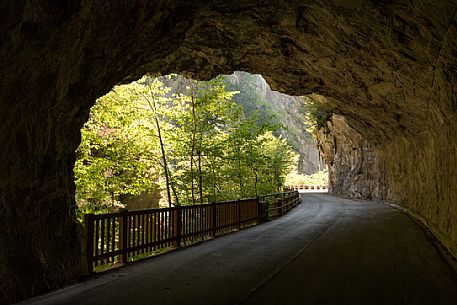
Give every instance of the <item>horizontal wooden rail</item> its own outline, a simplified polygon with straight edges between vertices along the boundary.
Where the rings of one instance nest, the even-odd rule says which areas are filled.
[[[138,210],[132,211],[124,210],[115,213],[101,214],[86,214],[84,224],[86,232],[87,251],[86,256],[89,273],[123,265],[129,262],[179,247],[238,230],[278,217],[286,213],[299,203],[298,192],[287,192],[256,198],[196,205],[182,206],[167,208]]]
[[[300,203],[299,193],[296,191],[290,191],[281,193],[264,196],[260,198],[260,204],[264,204],[264,221],[273,219],[284,215],[288,212],[298,204]]]

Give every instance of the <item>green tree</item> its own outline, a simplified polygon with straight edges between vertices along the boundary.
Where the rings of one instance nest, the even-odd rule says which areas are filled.
[[[146,76],[136,82],[134,82],[125,87],[132,95],[132,100],[138,104],[140,109],[149,109],[149,116],[155,129],[149,129],[149,131],[158,139],[159,143],[161,159],[161,165],[164,173],[168,204],[170,208],[172,204],[171,189],[175,196],[176,204],[179,205],[179,199],[173,184],[172,175],[169,165],[167,148],[166,135],[170,129],[170,115],[169,107],[170,99],[166,96],[170,89],[171,88],[166,87],[156,78],[151,78]]]
[[[330,118],[331,114],[327,112],[320,102],[314,99],[310,96],[303,96],[305,119],[305,124],[308,132],[312,134],[313,138],[316,139],[318,131],[323,127],[326,132],[328,129],[327,122]]]
[[[190,82],[188,98],[176,99],[172,106],[174,110],[172,115],[174,124],[174,164],[178,169],[181,193],[184,201],[188,203],[202,203],[207,200],[210,193],[214,193],[217,186],[214,182],[214,178],[217,173],[217,169],[229,130],[236,124],[241,110],[230,100],[235,92],[227,92],[220,77],[207,82]],[[190,201],[188,195],[190,192]]]
[[[150,122],[138,106],[131,102],[133,96],[122,86],[114,88],[110,93],[99,99],[91,110],[90,116],[88,121],[81,130],[81,143],[77,150],[77,158],[74,169],[77,190],[76,195],[76,200],[82,211],[91,212],[102,211],[121,206],[119,196],[123,194],[136,195],[145,191],[155,191],[158,174],[157,161],[156,140],[149,131],[151,127]]]
[[[280,190],[284,182],[286,172],[290,169],[294,154],[285,140],[273,135],[281,126],[264,118],[260,119],[257,115],[243,116],[243,109],[231,100],[237,92],[228,91],[221,77],[205,82],[190,81],[188,90],[183,93],[175,93],[158,78],[145,77],[128,85],[117,86],[107,95],[99,99],[91,111],[90,118],[82,130],[82,142],[77,151],[78,158],[75,169],[78,202],[84,211],[104,211],[123,204],[118,200],[125,194],[137,195],[143,191],[165,190],[168,205],[192,204],[262,195]]]

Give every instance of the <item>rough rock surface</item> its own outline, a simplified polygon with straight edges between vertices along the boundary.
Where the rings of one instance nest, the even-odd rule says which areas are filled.
[[[269,85],[261,75],[253,75],[245,72],[237,71],[230,75],[224,77],[229,84],[230,90],[243,90],[242,82],[252,82],[256,93],[260,99],[267,102],[271,106],[268,111],[272,111],[280,120],[285,127],[281,132],[281,136],[289,141],[287,142],[292,145],[299,155],[297,171],[303,174],[313,174],[324,169],[325,166],[321,160],[317,147],[317,143],[308,131],[304,122],[305,112],[303,105],[303,98],[299,96],[291,96],[271,89]],[[234,100],[237,100],[236,95]]]
[[[345,117],[346,122],[362,141],[360,147],[374,158],[363,157],[359,172],[354,173],[340,188],[342,194],[348,191],[363,197],[381,198],[407,207],[425,219],[450,249],[457,249],[457,177],[456,173],[457,43],[456,3],[452,0],[377,1],[373,0],[321,1],[161,1],[134,0],[119,3],[91,1],[38,1],[9,1],[0,3],[0,146],[0,302],[5,303],[24,298],[64,284],[78,277],[80,256],[78,227],[74,215],[74,188],[73,177],[74,151],[79,143],[79,129],[87,118],[90,106],[116,83],[136,79],[147,72],[162,74],[181,72],[203,79],[239,70],[262,74],[273,89],[292,95],[318,93],[326,97],[328,109]],[[335,172],[334,187],[341,180]],[[354,153],[354,163],[363,155]],[[344,143],[344,139],[337,136],[335,140]]]
[[[456,145],[455,140],[457,135],[455,122],[449,121],[438,130],[430,131],[425,131],[413,138],[402,137],[382,144],[373,145],[360,133],[348,125],[345,118],[334,114],[329,124],[330,133],[325,134],[322,129],[319,134],[320,148],[330,169],[330,190],[335,194],[356,198],[364,198],[380,200],[400,206],[427,226],[432,232],[450,252],[453,256],[457,258],[457,193],[455,189],[457,182],[456,172],[457,160]]]
[[[347,125],[345,117],[334,114],[328,124],[328,132],[324,132],[324,128],[320,130],[318,136],[320,144],[321,154],[326,161],[329,169],[329,189],[333,194],[342,195],[354,198],[363,198],[370,199],[383,197],[384,193],[376,188],[386,185],[383,180],[379,181],[377,179],[381,172],[374,168],[378,163],[377,152],[370,143],[357,132]]]

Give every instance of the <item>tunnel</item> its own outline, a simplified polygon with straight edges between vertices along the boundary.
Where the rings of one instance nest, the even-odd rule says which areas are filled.
[[[326,131],[319,134],[320,148],[330,169],[330,191],[337,195],[377,200],[398,206],[421,221],[453,255],[457,257],[457,85],[457,6],[455,1],[417,0],[386,1],[368,0],[330,1],[145,1],[105,2],[69,0],[60,2],[39,0],[30,2],[8,1],[0,4],[0,100],[1,104],[0,213],[0,303],[11,303],[74,282],[81,274],[81,243],[82,229],[75,217],[73,165],[82,127],[95,100],[116,85],[138,79],[144,74],[159,75],[177,73],[202,80],[238,71],[262,74],[273,89],[291,95],[315,94],[328,112],[333,113]]]

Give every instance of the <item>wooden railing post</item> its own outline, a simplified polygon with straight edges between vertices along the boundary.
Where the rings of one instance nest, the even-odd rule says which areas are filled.
[[[264,223],[264,222],[268,221],[268,204],[265,200],[264,198],[259,198],[257,199],[258,207],[258,224]]]
[[[178,206],[177,205],[175,214],[176,216],[176,235],[177,233],[176,240],[177,245],[178,249],[181,245],[182,233],[182,206]]]
[[[86,256],[88,272],[89,275],[93,273],[93,269],[94,241],[94,227],[93,218],[94,214],[92,213],[88,213],[90,214],[85,214],[84,223],[85,232],[86,236]]]
[[[296,202],[295,199],[295,193],[290,193],[288,197],[289,197],[288,201],[287,212],[291,210],[294,206],[295,207]]]
[[[282,210],[283,214],[284,215],[288,213],[290,206],[291,202],[291,198],[290,194],[286,194],[285,196],[284,203],[283,202],[284,209]]]
[[[121,260],[120,258],[121,263],[125,265],[127,263],[128,257],[128,211],[127,209],[123,209],[119,212],[121,212],[121,216],[119,224],[119,249],[121,252]]]
[[[284,216],[283,215],[283,206],[286,199],[281,196],[282,197],[278,198],[278,217]]]
[[[214,203],[211,204],[212,208],[212,236],[215,237],[217,233],[217,218],[216,220],[217,214],[217,209],[216,211],[217,205]]]
[[[259,198],[255,198],[253,205],[254,204],[255,206],[255,210],[253,209],[254,214],[255,212],[256,220],[256,224],[260,223],[259,222],[259,202],[260,202]]]
[[[241,201],[242,200],[238,199],[237,204],[237,229],[239,230],[241,227]]]

